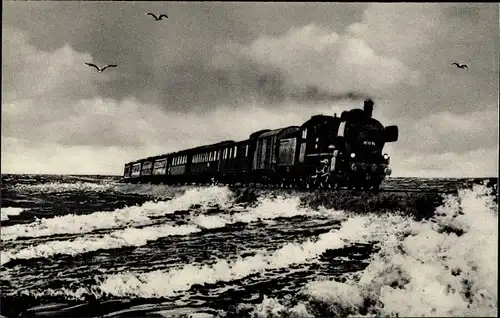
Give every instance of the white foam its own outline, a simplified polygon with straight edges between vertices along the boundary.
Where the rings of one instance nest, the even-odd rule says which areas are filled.
[[[15,186],[18,191],[29,192],[41,192],[46,193],[63,192],[84,191],[103,192],[108,191],[114,187],[118,183],[113,183],[108,181],[104,183],[82,182],[69,183],[51,182],[46,183],[29,185],[27,184],[19,184]]]
[[[307,309],[304,303],[300,302],[294,306],[291,307],[286,304],[290,302],[286,300],[284,301],[274,298],[268,298],[265,294],[262,303],[256,305],[240,304],[237,307],[238,310],[247,309],[252,309],[253,311],[254,317],[271,318],[279,318],[283,317],[298,318],[314,318],[314,315],[310,314]]]
[[[239,222],[246,223],[254,222],[260,220],[269,220],[279,218],[290,218],[295,216],[306,215],[313,216],[322,215],[334,218],[343,219],[345,216],[342,211],[328,211],[321,209],[317,211],[312,209],[300,206],[301,204],[300,198],[295,197],[289,198],[279,196],[274,198],[265,197],[259,198],[258,205],[247,212],[240,212],[229,215],[230,214],[214,215],[200,215],[194,218],[192,222],[204,228],[219,228],[231,224]]]
[[[409,316],[497,316],[497,269],[498,247],[497,209],[484,186],[475,186],[473,190],[460,191],[458,198],[449,197],[445,205],[439,208],[433,220],[418,223],[406,217],[399,225],[389,227],[383,232],[378,233],[381,249],[373,258],[370,264],[360,275],[359,279],[352,279],[344,283],[323,281],[310,283],[303,291],[312,298],[327,303],[330,307],[348,311],[355,315],[359,314],[358,309],[362,306],[361,299],[368,298],[377,302],[371,310],[371,314]],[[441,233],[444,227],[451,227],[464,231],[464,235],[458,236],[454,233]],[[469,280],[468,284],[464,284],[464,279]]]
[[[51,218],[45,218],[39,219],[32,223],[26,224],[19,224],[1,228],[1,240],[13,240],[19,237],[37,237],[48,236],[56,234],[74,234],[85,233],[100,229],[110,229],[120,227],[143,225],[147,224],[151,221],[150,217],[174,213],[177,210],[183,210],[187,209],[194,204],[218,204],[222,206],[229,204],[231,192],[227,188],[217,187],[212,187],[208,188],[201,188],[189,189],[183,194],[169,201],[163,202],[147,202],[140,206],[133,206],[115,210],[98,212],[86,215],[76,215],[72,214]]]
[[[140,229],[134,228],[129,228],[121,230],[99,237],[89,237],[79,238],[68,241],[53,241],[25,248],[18,251],[12,250],[1,252],[1,264],[4,264],[13,259],[28,259],[40,257],[49,257],[58,254],[73,255],[103,249],[112,249],[127,246],[141,246],[146,245],[148,241],[158,240],[158,238],[176,235],[185,235],[201,231],[198,227],[190,225],[184,226],[159,225],[161,226],[152,226]]]
[[[11,207],[2,207],[0,213],[1,218],[0,220],[3,221],[8,220],[9,218],[9,216],[14,216],[18,215],[26,209],[21,208]]]
[[[13,249],[0,252],[1,260],[0,264],[4,264],[13,259],[28,259],[42,257],[49,257],[58,254],[73,255],[103,249],[110,249],[128,246],[141,246],[146,245],[148,241],[153,241],[163,237],[174,235],[185,235],[198,232],[203,228],[221,228],[229,224],[237,222],[243,222],[248,223],[259,220],[268,220],[283,217],[291,217],[299,215],[325,213],[311,210],[299,207],[300,199],[286,199],[280,198],[270,199],[264,198],[260,200],[260,204],[246,212],[242,212],[236,213],[231,216],[220,216],[216,215],[212,216],[198,215],[191,220],[191,225],[181,226],[162,225],[160,226],[148,226],[140,229],[134,228],[130,228],[113,232],[100,237],[90,235],[70,240],[52,241],[43,243],[20,249]]]
[[[315,239],[310,239],[300,244],[290,243],[273,252],[260,251],[256,255],[238,259],[230,262],[222,259],[212,265],[206,265],[198,266],[191,264],[167,272],[157,271],[142,273],[126,273],[111,275],[104,278],[99,286],[101,292],[117,296],[161,297],[174,295],[176,292],[188,290],[194,284],[214,283],[218,281],[229,281],[243,278],[251,274],[271,269],[287,267],[293,264],[304,263],[317,257],[329,249],[342,248],[350,239],[355,239],[358,235],[357,231],[360,227],[361,218],[354,217],[346,221],[338,231],[332,231],[320,235]]]

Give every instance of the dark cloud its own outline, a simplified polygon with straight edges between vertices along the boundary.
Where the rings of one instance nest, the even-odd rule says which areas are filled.
[[[171,110],[206,111],[211,105],[221,103],[233,103],[258,97],[267,100],[277,100],[267,87],[263,92],[259,85],[260,79],[278,76],[276,72],[262,71],[262,66],[250,61],[232,70],[220,71],[207,65],[213,57],[212,48],[214,44],[232,41],[243,43],[257,39],[269,30],[276,35],[288,31],[291,26],[301,26],[313,21],[341,28],[354,16],[361,14],[364,5],[319,5],[324,10],[318,15],[318,6],[298,4],[294,5],[275,4],[265,9],[260,9],[250,4],[175,3],[108,2],[51,3],[10,3],[4,16],[7,23],[27,32],[29,38],[28,43],[41,50],[50,51],[69,44],[75,51],[89,53],[97,64],[115,63],[119,65],[120,77],[112,82],[102,83],[97,87],[99,96],[121,99],[133,96],[146,103],[156,102]],[[170,19],[158,23],[145,16],[145,12],[167,12]],[[275,14],[287,9],[287,15],[277,19]],[[349,19],[342,18],[342,11],[350,13]],[[334,17],[337,23],[329,22]]]

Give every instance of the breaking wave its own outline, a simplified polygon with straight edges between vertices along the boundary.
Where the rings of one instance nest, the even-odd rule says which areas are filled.
[[[435,216],[428,221],[416,222],[409,218],[395,217],[379,217],[365,216],[360,221],[356,233],[366,233],[367,240],[377,240],[380,251],[372,256],[370,263],[364,271],[335,280],[319,280],[308,283],[300,292],[304,299],[296,306],[288,299],[265,298],[260,305],[241,304],[239,310],[251,308],[253,316],[264,317],[309,317],[330,315],[339,316],[463,316],[497,316],[498,248],[498,209],[493,200],[490,190],[483,186],[474,186],[473,190],[461,190],[458,197],[448,196],[446,203],[437,210]],[[374,222],[379,224],[376,231],[372,231]]]
[[[2,241],[14,240],[20,237],[40,237],[58,234],[80,234],[89,232],[100,229],[108,229],[132,226],[146,225],[152,222],[152,217],[171,214],[178,210],[185,210],[196,204],[207,206],[217,204],[221,205],[226,204],[230,201],[230,191],[226,188],[213,187],[205,188],[189,189],[183,194],[169,201],[151,202],[147,202],[141,206],[135,206],[127,207],[110,212],[106,211],[83,215],[70,214],[51,218],[43,218],[27,224],[18,224],[2,228],[1,237]]]
[[[341,217],[341,211],[337,214],[325,211],[314,211],[300,206],[300,200],[296,198],[279,198],[263,198],[259,200],[259,204],[247,211],[224,215],[205,215],[201,214],[191,217],[189,224],[178,226],[167,224],[156,225],[139,228],[130,227],[103,235],[89,235],[70,240],[57,240],[43,243],[19,249],[12,249],[1,252],[1,264],[7,263],[13,259],[24,259],[48,257],[58,254],[75,255],[82,253],[104,249],[112,249],[130,246],[144,246],[150,241],[169,236],[178,235],[185,235],[199,232],[204,229],[215,229],[239,222],[245,223],[282,218],[288,218],[301,215],[316,215],[320,214]],[[186,208],[188,202],[194,202],[192,195],[198,194],[196,202],[213,202],[211,194],[208,201],[206,196],[207,192],[196,191],[187,193],[188,201],[184,196],[180,197],[176,204],[170,204],[168,209],[158,209],[164,213],[174,213],[173,206]],[[98,212],[87,216],[86,220],[93,220],[101,226],[110,225],[109,219],[116,222],[117,218],[111,218],[104,212]],[[61,233],[62,226],[46,228],[47,235],[57,234]],[[230,201],[227,196],[224,200],[219,200],[218,204],[229,205]],[[39,236],[41,230],[34,232],[27,232],[27,236]],[[151,204],[142,206],[144,213],[149,213]],[[144,223],[144,219],[137,218],[132,221]],[[103,218],[104,223],[100,223],[95,218]],[[68,228],[81,231],[83,227]],[[69,220],[65,216],[60,219]],[[136,211],[142,207],[135,207]],[[75,216],[81,220],[80,216]],[[126,220],[131,222],[130,218]]]

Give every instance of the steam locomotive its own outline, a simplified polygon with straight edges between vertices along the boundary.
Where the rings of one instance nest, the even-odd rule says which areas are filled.
[[[300,126],[290,126],[272,130],[266,129],[252,133],[247,140],[239,141],[229,140],[139,160],[125,164],[123,178],[124,182],[139,183],[192,184],[210,184],[217,183],[230,184],[292,187],[319,188],[379,189],[381,183],[391,172],[389,155],[382,152],[385,143],[398,141],[398,126],[383,126],[379,121],[372,117],[374,101],[365,99],[363,109],[354,109],[342,112],[340,116],[315,115]]]

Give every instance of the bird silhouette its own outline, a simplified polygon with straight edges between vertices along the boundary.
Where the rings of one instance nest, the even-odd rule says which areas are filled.
[[[451,65],[456,65],[457,68],[468,69],[467,65],[463,64],[460,64],[456,62],[452,62],[454,63],[451,63]]]
[[[98,73],[99,73],[103,72],[106,68],[111,67],[117,67],[117,65],[107,65],[102,68],[100,68],[96,65],[92,63],[84,63],[89,66],[94,67],[96,68]]]
[[[161,14],[161,15],[157,17],[155,14],[151,13],[147,13],[146,15],[150,15],[156,20],[154,21],[159,21],[163,19],[163,17],[167,18],[169,17],[165,14]]]

